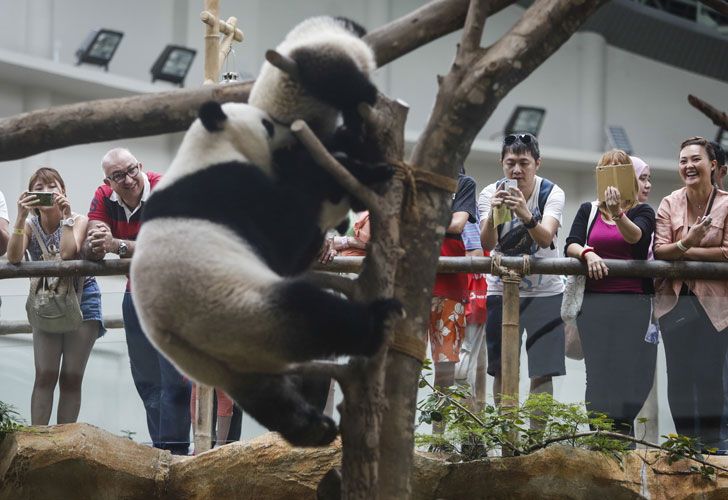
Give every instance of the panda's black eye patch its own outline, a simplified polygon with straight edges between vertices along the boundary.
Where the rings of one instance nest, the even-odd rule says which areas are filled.
[[[265,127],[270,138],[273,138],[275,134],[275,130],[274,125],[271,121],[266,119],[262,119],[262,123],[264,127]]]

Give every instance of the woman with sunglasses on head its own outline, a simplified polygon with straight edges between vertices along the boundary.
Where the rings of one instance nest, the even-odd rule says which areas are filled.
[[[57,412],[57,424],[76,422],[80,410],[82,382],[85,369],[91,350],[97,338],[105,332],[102,322],[100,290],[94,277],[86,277],[82,285],[83,289],[80,303],[83,321],[78,330],[60,334],[33,330],[33,345],[35,365],[35,378],[31,401],[31,425],[48,425],[52,411],[54,390],[58,381],[59,397]],[[43,260],[43,255],[40,239],[49,253],[58,253],[63,260],[77,259],[86,232],[87,218],[72,211],[66,195],[65,185],[60,175],[55,169],[44,167],[37,170],[29,180],[28,191],[22,193],[18,201],[18,215],[8,246],[7,256],[10,263],[19,263],[27,250],[31,260]],[[41,196],[32,192],[52,193],[52,204],[42,204]]]
[[[668,400],[677,432],[695,438],[706,448],[720,445],[720,427],[724,396],[722,377],[723,362],[728,348],[728,280],[700,280],[656,279],[655,313],[659,319],[665,347],[668,378]],[[728,258],[728,193],[715,188],[714,179],[717,163],[713,146],[703,137],[692,137],[681,143],[679,157],[679,174],[684,186],[664,198],[658,208],[654,249],[655,259],[725,262]]]
[[[566,241],[566,256],[578,258],[587,264],[588,274],[581,312],[577,319],[586,368],[586,388],[585,401],[589,410],[606,414],[614,421],[615,431],[633,435],[633,422],[647,397],[652,384],[656,355],[656,345],[644,341],[651,317],[650,296],[654,288],[650,279],[608,277],[608,268],[602,259],[647,260],[655,224],[655,212],[649,205],[639,202],[639,185],[636,171],[634,177],[634,199],[623,199],[619,190],[613,186],[607,187],[604,193],[605,201],[586,202],[580,206]],[[622,165],[633,166],[630,158],[623,150],[613,150],[603,154],[597,166]]]
[[[481,242],[484,250],[503,255],[532,255],[537,258],[558,257],[555,241],[560,226],[565,199],[564,191],[549,180],[536,175],[542,163],[537,140],[532,134],[506,135],[502,148],[501,161],[505,178],[486,187],[479,196],[478,207],[480,216]],[[530,274],[523,277],[519,286],[520,298],[520,325],[527,330],[526,346],[532,393],[541,392],[553,394],[552,377],[565,374],[565,351],[564,328],[560,315],[561,302],[564,287],[560,276]],[[497,399],[501,391],[501,356],[503,284],[499,277],[487,274],[487,318],[486,322],[487,372],[494,377],[494,394]],[[499,218],[506,208],[512,219],[501,224]]]

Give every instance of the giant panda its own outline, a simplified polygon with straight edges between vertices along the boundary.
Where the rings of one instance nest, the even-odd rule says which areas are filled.
[[[302,446],[331,443],[337,432],[334,422],[322,414],[320,406],[311,402],[297,377],[280,373],[291,363],[339,355],[373,355],[383,343],[384,322],[401,312],[401,305],[391,298],[365,303],[346,300],[294,275],[310,264],[310,241],[321,243],[319,213],[326,193],[312,186],[305,190],[277,182],[269,173],[273,150],[289,131],[271,121],[267,113],[247,104],[203,104],[198,118],[188,130],[171,165],[144,206],[141,226],[131,266],[131,283],[142,328],[156,347],[193,380],[224,389],[242,408],[268,429],[279,432],[292,444]]]
[[[375,104],[378,89],[369,79],[377,66],[373,49],[361,38],[366,32],[363,27],[351,20],[343,17],[319,16],[306,19],[293,28],[276,48],[277,52],[295,61],[298,68],[298,80],[294,79],[268,62],[264,63],[249,95],[249,103],[269,113],[273,119],[287,126],[297,119],[305,120],[317,136],[326,144],[334,137],[341,113],[345,127],[358,132],[361,120],[356,109],[359,103]]]
[[[276,48],[277,52],[295,61],[299,70],[296,80],[268,62],[264,63],[249,95],[249,103],[267,112],[277,123],[288,126],[297,119],[304,120],[337,160],[349,169],[368,176],[371,184],[376,184],[375,180],[390,177],[393,173],[377,145],[365,132],[357,107],[360,103],[375,105],[378,91],[370,78],[376,67],[375,55],[372,49],[361,37],[367,32],[361,25],[345,17],[318,16],[306,19],[293,28]],[[359,211],[366,209],[359,201],[353,198],[314,162],[307,150],[296,143],[284,142],[274,148],[273,174],[282,182],[292,185],[324,183],[328,185],[326,202],[321,214],[320,227],[336,227],[346,216],[350,208]],[[346,229],[346,221],[338,229]]]

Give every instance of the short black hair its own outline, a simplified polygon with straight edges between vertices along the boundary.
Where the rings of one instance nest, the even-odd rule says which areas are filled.
[[[537,138],[532,134],[527,132],[505,135],[501,153],[501,162],[507,153],[510,153],[517,155],[530,154],[536,161],[540,159],[540,152]]]

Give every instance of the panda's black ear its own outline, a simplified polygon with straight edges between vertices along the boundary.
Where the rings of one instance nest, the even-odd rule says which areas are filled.
[[[222,130],[224,122],[227,120],[227,116],[222,109],[220,103],[213,101],[207,101],[200,107],[198,115],[203,125],[209,132],[213,132]]]
[[[269,138],[274,138],[275,134],[275,129],[274,125],[270,120],[266,119],[262,119],[262,123],[264,127],[265,127],[268,134]]]

